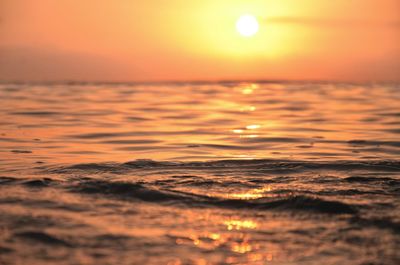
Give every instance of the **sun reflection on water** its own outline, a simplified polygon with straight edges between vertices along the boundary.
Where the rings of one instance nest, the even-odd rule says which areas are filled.
[[[245,111],[251,112],[255,111],[257,108],[254,106],[245,106],[247,107],[243,107],[239,110],[242,112],[247,112]]]
[[[246,129],[251,130],[255,130],[261,128],[261,125],[255,124],[254,125],[250,125],[246,126]]]
[[[284,224],[278,221],[266,221],[266,219],[257,217],[237,215],[228,211],[223,213],[212,211],[208,211],[201,214],[197,211],[188,211],[185,217],[188,221],[193,222],[199,228],[195,229],[174,231],[170,236],[183,252],[188,250],[189,260],[186,258],[173,260],[170,264],[256,264],[268,264],[273,260],[279,261],[280,257],[280,249],[273,243],[260,241],[260,237],[265,237],[257,232],[262,231],[266,231],[279,229]],[[215,253],[207,259],[203,259],[195,253]],[[248,192],[261,192],[269,190],[269,187],[264,187]]]
[[[254,83],[250,83],[252,84],[245,84],[241,85],[237,88],[242,94],[246,95],[253,94],[255,90],[259,88],[259,85]]]
[[[259,225],[255,222],[251,220],[228,220],[224,222],[228,230],[234,230],[251,229],[256,229],[258,226]]]
[[[227,194],[227,197],[233,199],[250,200],[257,199],[265,197],[265,193],[269,192],[273,189],[269,186],[267,186],[265,187],[256,189],[252,189],[252,190],[240,193],[235,193]]]
[[[249,135],[240,135],[240,138],[256,138],[260,136],[258,135],[253,134]]]

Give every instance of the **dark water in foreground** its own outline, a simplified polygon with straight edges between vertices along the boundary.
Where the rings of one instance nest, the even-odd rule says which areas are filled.
[[[230,84],[144,85],[0,85],[0,264],[291,264],[400,264],[400,87],[396,85],[364,85],[281,83]]]

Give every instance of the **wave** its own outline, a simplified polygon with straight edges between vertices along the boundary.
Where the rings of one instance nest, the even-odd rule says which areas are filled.
[[[357,213],[357,209],[353,206],[337,201],[330,201],[315,197],[301,195],[299,196],[292,196],[275,199],[254,199],[250,200],[232,199],[226,199],[217,197],[213,197],[186,192],[154,189],[141,184],[124,182],[113,182],[97,180],[90,180],[81,182],[70,188],[71,191],[86,194],[100,194],[126,200],[137,199],[148,202],[174,203],[191,207],[202,206],[210,206],[236,209],[241,208],[260,210],[274,210],[272,209],[303,211],[309,211],[319,213],[342,214],[353,214]]]
[[[136,183],[117,181],[111,181],[83,178],[76,181],[58,181],[49,179],[27,180],[22,179],[0,178],[0,184],[4,185],[15,184],[17,183],[26,186],[36,188],[44,188],[49,187],[51,182],[53,188],[60,188],[70,192],[88,195],[101,195],[110,199],[131,200],[138,200],[153,203],[159,203],[179,206],[179,205],[191,207],[218,207],[232,209],[265,210],[288,210],[301,212],[305,211],[318,213],[341,214],[355,214],[358,212],[357,207],[339,201],[327,200],[315,196],[297,195],[282,196],[274,198],[242,199],[228,199],[215,196],[200,195],[195,193],[164,189],[149,187],[141,183]]]
[[[20,238],[22,239],[49,245],[56,247],[58,246],[67,247],[72,247],[72,245],[66,241],[65,241],[54,236],[44,232],[30,231],[26,231],[24,232],[14,233],[14,237]]]
[[[71,173],[75,171],[85,171],[86,173],[95,172],[115,172],[128,171],[134,169],[183,169],[181,170],[191,169],[195,170],[200,169],[227,169],[236,170],[239,172],[246,172],[251,171],[255,173],[266,173],[307,172],[311,170],[321,170],[344,171],[358,170],[392,172],[400,172],[400,161],[394,160],[367,160],[353,161],[315,162],[291,160],[271,160],[267,159],[247,160],[224,160],[200,162],[182,162],[158,161],[143,159],[122,163],[93,163],[69,165],[43,168],[47,171],[58,173]]]

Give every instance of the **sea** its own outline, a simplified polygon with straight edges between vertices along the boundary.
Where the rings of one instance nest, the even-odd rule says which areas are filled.
[[[285,265],[393,265],[400,264],[400,83],[283,82],[273,81],[254,82],[108,83],[0,83],[0,265],[103,265],[164,265],[220,265],[224,264]]]

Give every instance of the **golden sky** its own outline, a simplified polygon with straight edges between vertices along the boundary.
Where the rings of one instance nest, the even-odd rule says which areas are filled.
[[[106,81],[216,80],[273,79],[303,80],[400,81],[400,0],[394,0],[219,0],[148,0],[144,1],[124,0],[0,0],[0,80],[40,81],[59,80]],[[259,32],[251,37],[242,37],[235,28],[236,21],[242,14],[253,14],[259,22]]]

